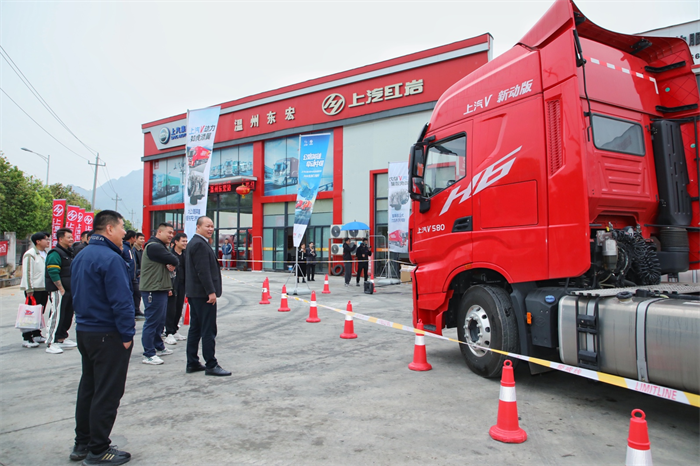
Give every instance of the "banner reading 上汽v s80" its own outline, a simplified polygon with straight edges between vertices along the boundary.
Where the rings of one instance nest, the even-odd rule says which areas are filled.
[[[196,110],[188,110],[187,123],[186,158],[185,201],[185,232],[191,239],[196,230],[196,222],[199,217],[206,215],[206,210],[208,191],[210,163],[220,111],[220,106]]]
[[[388,228],[389,236],[389,251],[399,253],[408,253],[408,221],[410,214],[410,207],[408,187],[408,166],[407,162],[393,162],[389,163],[388,174],[388,188],[389,210]]]
[[[293,234],[293,243],[295,247],[299,246],[310,220],[323,172],[331,134],[326,132],[321,134],[300,135],[299,148],[299,164],[298,171],[299,177]]]

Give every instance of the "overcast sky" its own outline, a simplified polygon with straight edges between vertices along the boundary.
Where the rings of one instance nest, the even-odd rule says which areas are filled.
[[[511,48],[535,23],[554,1],[368,2],[290,2],[60,1],[0,1],[0,45],[67,127],[108,164],[100,174],[98,185],[142,167],[143,139],[141,124],[194,109],[209,106],[280,87],[488,33],[494,37],[494,57]],[[93,169],[86,162],[95,156],[62,127],[29,91],[5,60],[0,59],[0,88],[49,133],[79,155],[70,152],[40,128],[4,94],[0,93],[0,148],[11,161],[27,173],[45,180],[46,164],[38,156],[21,150],[22,146],[51,157],[50,181],[92,188]],[[700,19],[700,0],[614,1],[578,0],[577,5],[592,22],[609,29],[627,34]]]

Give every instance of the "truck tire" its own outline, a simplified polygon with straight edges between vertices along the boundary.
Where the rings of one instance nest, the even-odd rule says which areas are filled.
[[[331,271],[331,275],[334,276],[339,276],[344,275],[344,266],[340,264],[336,264],[332,267]]]
[[[469,288],[462,298],[458,315],[458,337],[461,342],[472,342],[483,347],[498,349],[509,352],[516,352],[518,347],[517,323],[509,296],[503,289],[495,287],[482,285],[477,285]],[[494,352],[474,348],[464,344],[460,344],[461,351],[469,368],[475,373],[487,378],[499,377],[504,363],[507,357]]]

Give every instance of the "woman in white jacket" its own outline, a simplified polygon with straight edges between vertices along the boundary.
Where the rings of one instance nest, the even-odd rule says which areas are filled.
[[[48,298],[48,293],[45,288],[45,262],[46,252],[50,246],[50,237],[45,233],[39,232],[32,235],[31,239],[33,246],[24,255],[22,261],[22,276],[20,285],[20,289],[24,291],[26,297],[34,297],[36,304],[42,305],[42,313],[44,312]],[[23,341],[22,347],[33,348],[46,341],[41,334],[41,329],[22,333]]]

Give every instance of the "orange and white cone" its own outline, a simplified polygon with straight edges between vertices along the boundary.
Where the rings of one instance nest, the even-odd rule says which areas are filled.
[[[322,321],[319,319],[317,309],[316,296],[315,291],[312,291],[311,295],[310,306],[309,316],[306,320],[306,322],[315,323]]]
[[[340,336],[340,338],[347,339],[354,339],[358,336],[354,333],[354,323],[353,318],[351,314],[346,314],[345,317],[344,331]],[[350,300],[347,305],[347,311],[352,314],[352,306]]]
[[[262,295],[261,300],[258,304],[270,304],[269,297],[268,298],[269,288],[269,283],[267,278],[266,278],[263,283],[262,288]]]
[[[269,283],[269,279],[266,277],[264,284],[265,284],[267,300],[271,300],[272,296],[271,295]]]
[[[639,409],[634,409],[631,414],[630,425],[628,437],[628,443],[625,466],[652,466],[652,460],[647,423],[645,419],[645,413]],[[638,418],[636,414],[642,415]]]
[[[331,292],[329,288],[328,275],[327,273],[325,276],[324,283],[324,287],[322,291],[322,294],[330,294]]]
[[[425,344],[425,338],[424,334],[416,332],[415,341],[413,362],[408,365],[408,369],[416,371],[427,371],[432,369],[432,366],[427,362],[427,358]],[[419,320],[417,326],[417,330],[425,330],[421,320]]]
[[[183,325],[190,325],[190,306],[187,298],[185,298],[184,304],[185,308],[183,318]]]
[[[522,443],[527,440],[527,435],[525,431],[519,427],[518,413],[517,408],[515,386],[512,363],[510,360],[505,360],[502,372],[502,376],[499,399],[499,407],[498,411],[497,424],[491,427],[489,431],[490,436],[495,440],[507,443]]]
[[[283,285],[281,302],[280,306],[278,310],[280,312],[288,312],[291,310],[288,306],[288,297],[286,287],[287,286]]]

